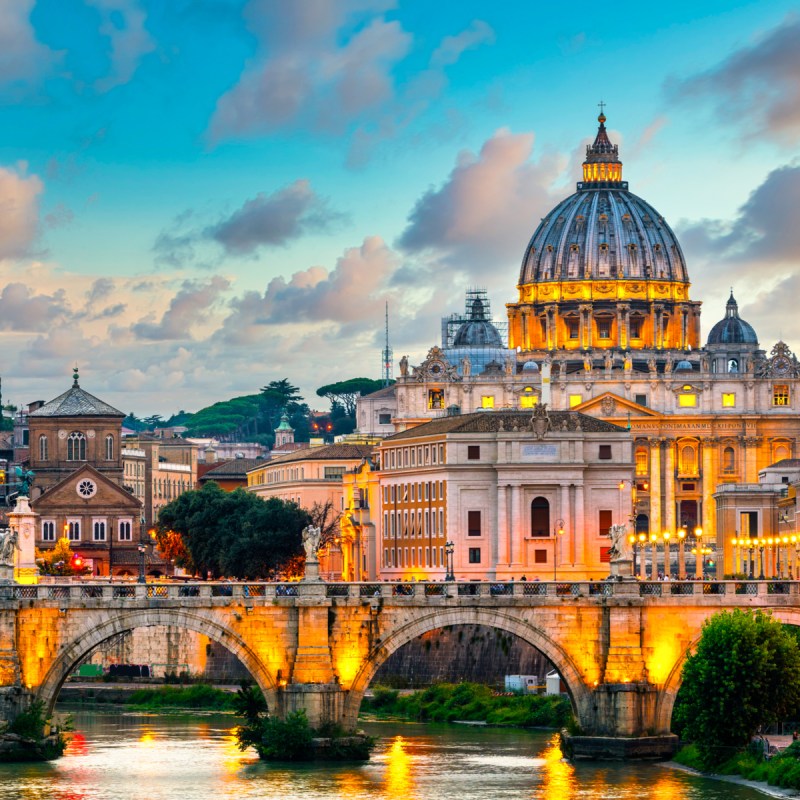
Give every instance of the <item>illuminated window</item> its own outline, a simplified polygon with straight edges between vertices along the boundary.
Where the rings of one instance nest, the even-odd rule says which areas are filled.
[[[538,401],[538,397],[535,395],[522,395],[520,398],[520,408],[532,408],[536,405]]]
[[[635,468],[637,476],[643,476],[647,475],[649,471],[648,458],[648,451],[644,448],[640,448],[636,450],[635,457]]]
[[[773,395],[772,406],[789,406],[789,389],[788,385],[782,384],[775,384],[773,387]]]
[[[684,475],[697,475],[697,451],[693,445],[685,445],[680,450],[680,472]]]
[[[601,339],[609,339],[611,336],[611,319],[597,319],[597,325],[598,337]]]
[[[444,394],[442,389],[433,389],[428,391],[428,409],[440,409],[444,408]]]
[[[638,317],[630,317],[630,339],[640,339],[642,334],[643,319]]]
[[[484,395],[481,399],[481,407],[485,409],[490,409],[494,408],[495,400],[494,396],[490,395]]]
[[[568,332],[568,338],[576,340],[579,338],[579,323],[577,319],[566,319],[566,323]]]
[[[569,394],[569,405],[571,409],[579,405],[583,402],[581,394]]]
[[[722,393],[722,407],[735,407],[735,393]]]
[[[678,403],[679,407],[696,407],[697,403],[697,399],[696,395],[687,393],[683,393],[678,396]]]

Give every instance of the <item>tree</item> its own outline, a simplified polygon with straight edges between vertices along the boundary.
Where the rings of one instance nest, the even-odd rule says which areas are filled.
[[[383,385],[382,381],[363,378],[353,378],[323,386],[317,389],[316,394],[329,400],[334,408],[334,403],[341,405],[347,415],[354,418],[356,410],[357,397],[379,390]]]
[[[302,553],[301,531],[310,521],[308,514],[295,504],[272,498],[264,500],[243,489],[225,493],[215,482],[207,482],[202,489],[185,492],[160,510],[156,536],[159,549],[162,553],[174,552],[176,564],[198,574],[219,578],[224,576],[248,580],[271,577],[283,570],[286,564]],[[180,547],[174,540],[176,533],[180,538]]]
[[[74,576],[91,574],[91,569],[86,565],[81,557],[71,549],[69,540],[66,536],[59,538],[53,549],[45,550],[35,549],[35,559],[41,574],[51,576]]]
[[[328,500],[323,503],[314,502],[308,513],[311,521],[310,524],[321,529],[320,547],[324,547],[330,544],[340,533],[340,527],[341,513],[336,510],[332,501]]]
[[[730,758],[737,750],[747,745],[760,726],[773,724],[795,714],[800,708],[800,651],[796,639],[767,612],[736,610],[713,615],[703,626],[701,638],[694,653],[688,656],[682,671],[682,683],[673,715],[673,726],[681,736],[694,742],[705,765],[711,768]]]

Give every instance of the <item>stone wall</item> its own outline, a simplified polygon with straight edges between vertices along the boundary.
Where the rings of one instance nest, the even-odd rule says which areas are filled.
[[[406,688],[426,686],[438,682],[451,682],[468,681],[503,687],[505,675],[537,675],[543,685],[546,673],[554,667],[538,650],[521,639],[498,629],[480,625],[455,625],[425,633],[402,647],[390,656],[373,678],[372,684]]]

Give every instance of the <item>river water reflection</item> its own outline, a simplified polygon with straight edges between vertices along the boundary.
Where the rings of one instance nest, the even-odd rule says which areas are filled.
[[[228,715],[172,716],[78,711],[75,715],[76,732],[65,757],[50,764],[0,765],[0,800],[207,800],[213,798],[304,800],[364,798],[371,800],[497,800],[501,798],[564,800],[753,800],[764,796],[746,788],[691,776],[656,765],[582,764],[575,766],[563,761],[553,734],[506,729],[388,723],[365,723],[364,728],[381,739],[369,763],[356,765],[266,765],[251,752],[239,753],[232,732],[236,719]]]

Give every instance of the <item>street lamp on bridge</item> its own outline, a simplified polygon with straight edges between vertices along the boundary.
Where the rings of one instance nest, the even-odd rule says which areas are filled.
[[[448,541],[445,545],[445,551],[447,563],[447,569],[445,577],[446,581],[455,581],[453,560],[454,552],[454,542]]]

